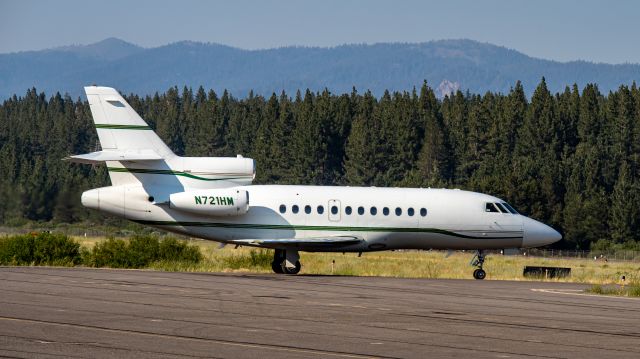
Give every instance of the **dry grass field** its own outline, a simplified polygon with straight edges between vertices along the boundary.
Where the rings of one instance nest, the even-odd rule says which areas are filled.
[[[301,252],[302,274],[369,276],[385,276],[390,277],[468,279],[472,278],[473,268],[469,264],[473,256],[473,252],[455,252],[447,258],[444,251],[387,251],[364,253],[360,257],[355,253],[313,253]],[[622,284],[621,277],[626,276],[625,284],[640,285],[640,263],[634,262],[596,261],[592,259],[570,259],[496,255],[488,255],[484,268],[487,272],[487,280],[541,280],[537,278],[531,279],[523,277],[524,266],[540,266],[571,267],[571,276],[567,278],[543,280],[597,284],[603,285]],[[165,262],[153,263],[152,268],[158,270],[208,272],[240,272],[269,273],[272,252],[248,247],[235,248],[231,246],[220,248],[219,243],[193,239],[190,243],[199,246],[206,260],[196,264],[189,264]],[[73,237],[84,246],[90,248],[104,237]]]

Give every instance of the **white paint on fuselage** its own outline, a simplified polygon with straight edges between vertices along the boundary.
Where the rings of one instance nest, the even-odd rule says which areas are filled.
[[[150,210],[141,217],[128,217],[133,220],[144,220],[145,224],[164,223],[159,227],[185,234],[223,242],[236,239],[261,239],[302,238],[345,235],[355,235],[366,239],[366,244],[339,249],[342,251],[361,251],[387,249],[467,249],[514,248],[523,246],[523,215],[485,212],[485,203],[504,202],[493,196],[461,190],[435,189],[279,185],[252,185],[239,187],[248,191],[250,196],[249,210],[247,214],[235,217],[221,217],[199,216],[171,209],[166,205],[148,205]],[[331,214],[331,204],[339,207],[338,214]],[[427,216],[420,216],[421,207],[427,210]],[[291,211],[294,204],[299,207],[298,214]],[[352,214],[346,215],[346,206],[351,206]],[[414,215],[409,217],[408,208],[414,208]],[[280,205],[287,207],[285,213],[280,213]],[[305,213],[305,206],[311,206],[311,213]],[[364,207],[364,214],[358,214],[358,207]],[[371,215],[371,207],[376,207],[377,214]],[[385,206],[390,210],[388,216],[383,213]],[[401,208],[402,214],[396,215],[396,208]],[[323,214],[317,213],[320,205],[323,209]]]

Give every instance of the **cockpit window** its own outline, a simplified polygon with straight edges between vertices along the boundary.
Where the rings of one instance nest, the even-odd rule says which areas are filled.
[[[504,213],[509,214],[509,211],[500,203],[495,203],[495,204],[499,209],[502,213]]]
[[[495,205],[493,204],[495,203],[486,203],[486,212],[492,212],[499,213],[499,211]]]
[[[501,204],[508,209],[512,214],[518,214],[518,213],[512,206],[511,207],[508,203],[504,202]]]

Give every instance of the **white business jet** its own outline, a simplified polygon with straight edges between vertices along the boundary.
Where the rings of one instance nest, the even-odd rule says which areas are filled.
[[[181,157],[174,154],[114,88],[90,86],[85,89],[102,150],[97,152],[67,157],[70,161],[92,164],[105,162],[113,185],[83,192],[81,202],[85,206],[142,224],[186,235],[228,244],[276,249],[271,269],[276,273],[297,274],[301,269],[299,251],[320,252],[359,252],[405,249],[423,249],[476,250],[474,278],[483,280],[487,273],[482,269],[485,258],[484,250],[543,246],[561,240],[561,235],[549,226],[520,214],[506,202],[490,195],[460,190],[436,189],[282,185],[251,185],[255,175],[254,160],[241,157]]]

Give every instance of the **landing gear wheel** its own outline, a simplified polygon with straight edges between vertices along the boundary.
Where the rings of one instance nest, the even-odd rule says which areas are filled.
[[[285,251],[280,249],[276,249],[274,252],[274,258],[271,264],[272,269],[275,273],[280,274],[284,274],[283,267],[284,262],[286,258],[286,253]]]
[[[284,272],[280,263],[272,262],[271,265],[271,267],[274,273],[281,274],[285,273]]]
[[[473,277],[478,280],[482,280],[486,277],[486,273],[483,269],[479,268],[473,271]]]
[[[275,249],[274,254],[274,258],[271,264],[272,269],[275,273],[280,274],[289,274],[293,275],[299,273],[301,269],[301,265],[299,261],[299,255],[297,250],[293,250]],[[287,268],[286,263],[295,263],[295,267],[291,268]]]
[[[478,250],[471,262],[471,265],[477,267],[477,269],[475,269],[473,273],[473,277],[477,280],[482,280],[486,277],[486,273],[483,269],[483,265],[485,260],[485,255],[482,250]]]
[[[301,265],[299,261],[296,261],[295,266],[295,268],[287,268],[284,264],[282,267],[283,273],[286,274],[298,274],[301,268]]]

